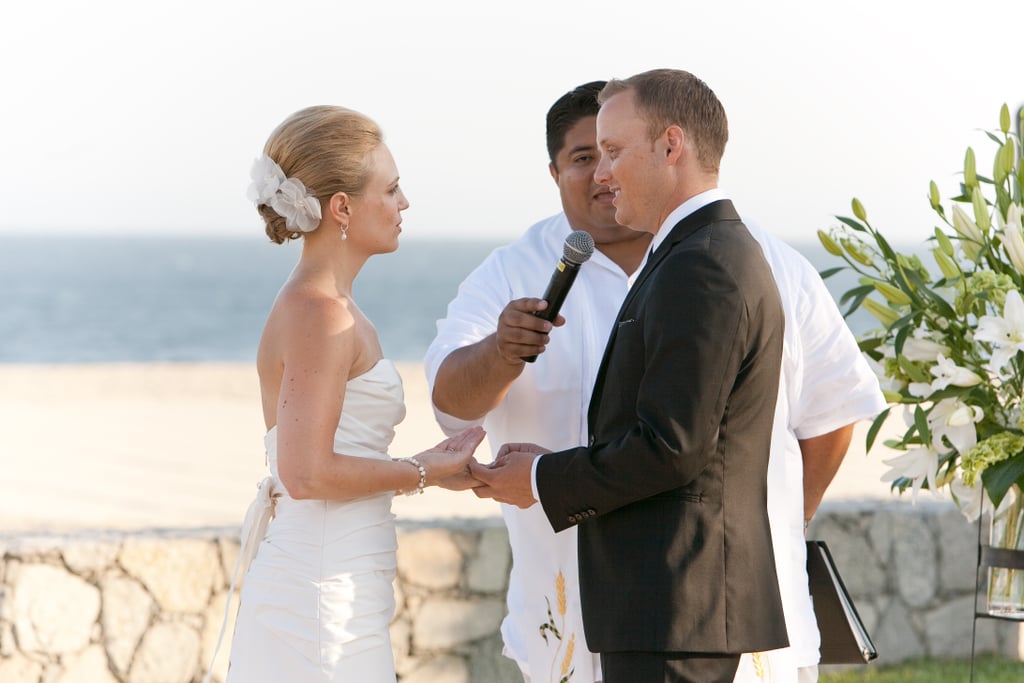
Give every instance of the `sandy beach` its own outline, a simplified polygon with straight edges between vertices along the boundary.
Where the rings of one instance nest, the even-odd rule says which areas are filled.
[[[247,364],[118,364],[110,365],[0,365],[0,475],[5,495],[0,496],[0,531],[216,526],[239,524],[259,480],[266,475],[262,437],[264,432],[255,368]],[[399,363],[405,389],[407,416],[397,429],[391,452],[396,457],[422,450],[443,438],[431,411],[421,364]],[[839,501],[894,498],[879,477],[886,470],[882,448],[864,454],[865,425],[860,425],[847,458],[825,500]],[[466,493],[454,493],[432,488],[421,496],[395,498],[394,509],[399,519],[427,519],[443,517],[482,517],[500,514],[497,504]],[[478,459],[489,460],[490,453],[486,443],[477,452]]]

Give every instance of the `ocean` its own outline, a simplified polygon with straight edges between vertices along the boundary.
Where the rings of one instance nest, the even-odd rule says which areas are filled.
[[[60,236],[30,237],[4,235],[0,249],[0,363],[55,364],[129,362],[253,362],[260,333],[275,294],[297,260],[300,245],[274,245],[262,239],[211,237],[82,237]],[[398,361],[420,361],[461,280],[503,241],[404,239],[397,253],[371,257],[356,281],[353,296],[377,329],[386,356]],[[820,270],[841,264],[816,243],[794,245]],[[850,286],[850,278],[826,281],[835,297]],[[856,333],[863,324],[853,318],[850,326]],[[537,296],[542,295],[546,282],[537,282]]]

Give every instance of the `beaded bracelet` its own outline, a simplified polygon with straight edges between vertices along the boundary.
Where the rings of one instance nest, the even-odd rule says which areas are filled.
[[[397,459],[397,462],[405,462],[410,464],[417,468],[420,476],[418,484],[414,489],[400,491],[405,495],[423,494],[426,483],[426,470],[422,463],[414,456],[410,457]]]

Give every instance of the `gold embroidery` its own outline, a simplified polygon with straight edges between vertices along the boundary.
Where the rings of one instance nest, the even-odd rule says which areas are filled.
[[[566,651],[562,660],[560,672],[556,679],[555,668],[563,645],[566,644],[561,629],[565,628],[565,616],[567,612],[567,600],[564,575],[560,570],[555,580],[556,596],[556,609],[560,618],[557,624],[552,612],[550,599],[545,596],[547,607],[547,622],[542,624],[539,628],[540,634],[546,643],[550,644],[548,638],[549,633],[559,641],[552,659],[549,681],[557,681],[557,683],[569,683],[575,670],[571,668],[575,645],[575,634],[571,633],[566,647]]]
[[[753,652],[751,656],[755,674],[761,681],[770,681],[770,675],[767,658],[760,652]]]

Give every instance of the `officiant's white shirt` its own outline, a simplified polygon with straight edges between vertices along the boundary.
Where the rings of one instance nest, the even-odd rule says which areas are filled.
[[[877,382],[814,267],[797,252],[750,223],[746,224],[763,249],[777,280],[786,316],[784,356],[769,466],[769,517],[791,647],[769,655],[773,682],[795,680],[795,667],[813,665],[818,661],[818,631],[808,593],[803,527],[802,458],[797,439],[817,436],[880,412],[885,407]],[[439,424],[448,435],[482,422],[494,453],[506,441],[533,442],[556,451],[583,445],[588,439],[587,411],[604,347],[631,282],[625,273],[597,250],[581,268],[561,310],[567,325],[551,330],[549,347],[512,385],[503,402],[480,421],[466,422],[435,410]],[[560,669],[570,640],[574,643],[573,679],[586,683],[599,679],[599,659],[586,651],[579,602],[576,528],[554,534],[540,504],[525,510],[503,504],[502,510],[515,556],[508,588],[508,613],[501,628],[507,654],[536,680]],[[541,297],[571,229],[563,213],[534,224],[518,241],[494,251],[462,284],[425,357],[425,370],[431,393],[438,368],[451,351],[476,342],[495,332],[500,311],[514,298]],[[564,579],[565,614],[559,608],[559,573]]]

